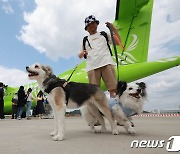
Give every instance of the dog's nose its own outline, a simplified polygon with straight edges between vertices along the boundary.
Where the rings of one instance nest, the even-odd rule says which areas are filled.
[[[28,68],[30,67],[26,66],[26,70],[30,69]]]

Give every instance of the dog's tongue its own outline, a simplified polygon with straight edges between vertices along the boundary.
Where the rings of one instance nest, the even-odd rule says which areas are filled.
[[[139,94],[137,93],[133,93],[129,94],[129,95],[138,99],[140,98]]]
[[[30,77],[34,75],[31,73],[27,75]]]
[[[29,76],[34,76],[39,74],[35,72],[29,72],[28,76],[31,77]]]

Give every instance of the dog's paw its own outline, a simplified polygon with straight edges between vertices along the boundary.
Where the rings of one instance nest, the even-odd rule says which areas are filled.
[[[57,132],[54,131],[50,133],[50,136],[54,136],[57,135]]]
[[[94,133],[101,133],[101,131],[100,130],[92,129],[91,128],[91,132]]]
[[[64,135],[57,135],[53,137],[53,140],[56,141],[62,141],[64,139]]]
[[[105,133],[107,131],[106,127],[102,128],[101,128],[100,132],[101,130],[101,133]]]
[[[100,129],[102,130],[95,130],[94,133],[104,133],[108,130],[104,129]]]
[[[91,129],[90,129],[92,133],[102,133],[106,131],[104,129],[98,130],[94,128],[93,128]]]
[[[119,133],[118,129],[114,129],[112,132],[113,135],[119,135]]]
[[[132,128],[130,128],[126,131],[129,131],[127,132],[133,135],[137,134],[136,133],[136,131]]]

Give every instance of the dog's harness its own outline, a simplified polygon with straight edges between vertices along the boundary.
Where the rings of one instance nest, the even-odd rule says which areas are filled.
[[[126,116],[129,117],[137,114],[135,111],[129,108],[123,106],[122,103],[117,101],[117,99],[111,98],[109,99],[108,100],[109,106],[111,110],[112,112],[113,110],[113,108],[116,104],[117,106],[118,104],[119,108],[120,106]]]
[[[61,87],[64,91],[66,96],[66,104],[68,104],[68,101],[70,93],[70,87],[65,79],[61,79],[57,77],[54,75],[52,75],[52,76],[46,79],[43,83],[43,85],[48,85],[44,91],[49,94],[53,89],[57,87]]]
[[[109,99],[108,100],[108,101],[111,112],[113,111],[113,107],[117,105],[120,107],[121,107],[121,108],[126,116],[128,117],[132,116],[137,115],[137,113],[131,109],[123,106],[122,103],[117,101],[117,99],[111,98]],[[132,127],[134,127],[134,123],[128,119],[131,124]]]

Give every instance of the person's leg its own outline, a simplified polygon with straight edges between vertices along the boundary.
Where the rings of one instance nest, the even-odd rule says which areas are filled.
[[[0,119],[2,119],[2,100],[0,98]]]
[[[19,113],[18,118],[21,119],[22,114],[24,107],[19,107]]]
[[[2,119],[5,119],[4,112],[4,101],[3,99],[2,110]]]
[[[15,113],[14,109],[14,105],[12,105],[12,115],[11,119],[14,119]]]
[[[20,106],[18,106],[17,111],[17,115],[18,119],[21,119],[20,114]]]
[[[28,113],[29,101],[27,101],[26,104],[25,108],[26,106],[26,119],[28,117]]]
[[[0,119],[4,119],[5,118],[4,115],[4,103],[3,99],[0,99]]]
[[[94,84],[98,86],[100,86],[100,82],[101,76],[100,69],[94,69],[96,70],[92,70],[88,71],[88,75],[89,83]]]
[[[117,82],[116,77],[115,70],[113,65],[107,65],[103,67],[102,66],[101,71],[102,77],[105,84],[110,94],[110,97],[113,98],[115,97],[116,93]]]
[[[113,90],[109,90],[110,96],[111,98],[115,98],[116,94],[116,89],[111,89]]]
[[[0,119],[2,119],[2,111],[3,113],[2,108],[2,100],[0,98]]]
[[[88,75],[89,83],[94,84],[100,87],[101,79],[101,73],[100,68],[94,70],[88,71]],[[97,121],[96,122],[94,125],[98,125],[97,126],[101,124]]]
[[[14,109],[15,119],[17,119],[17,114],[18,108],[16,104],[14,107]]]
[[[29,118],[30,116],[30,112],[32,104],[33,103],[29,101],[25,104],[27,105],[26,108],[27,106],[26,113],[26,117]]]

